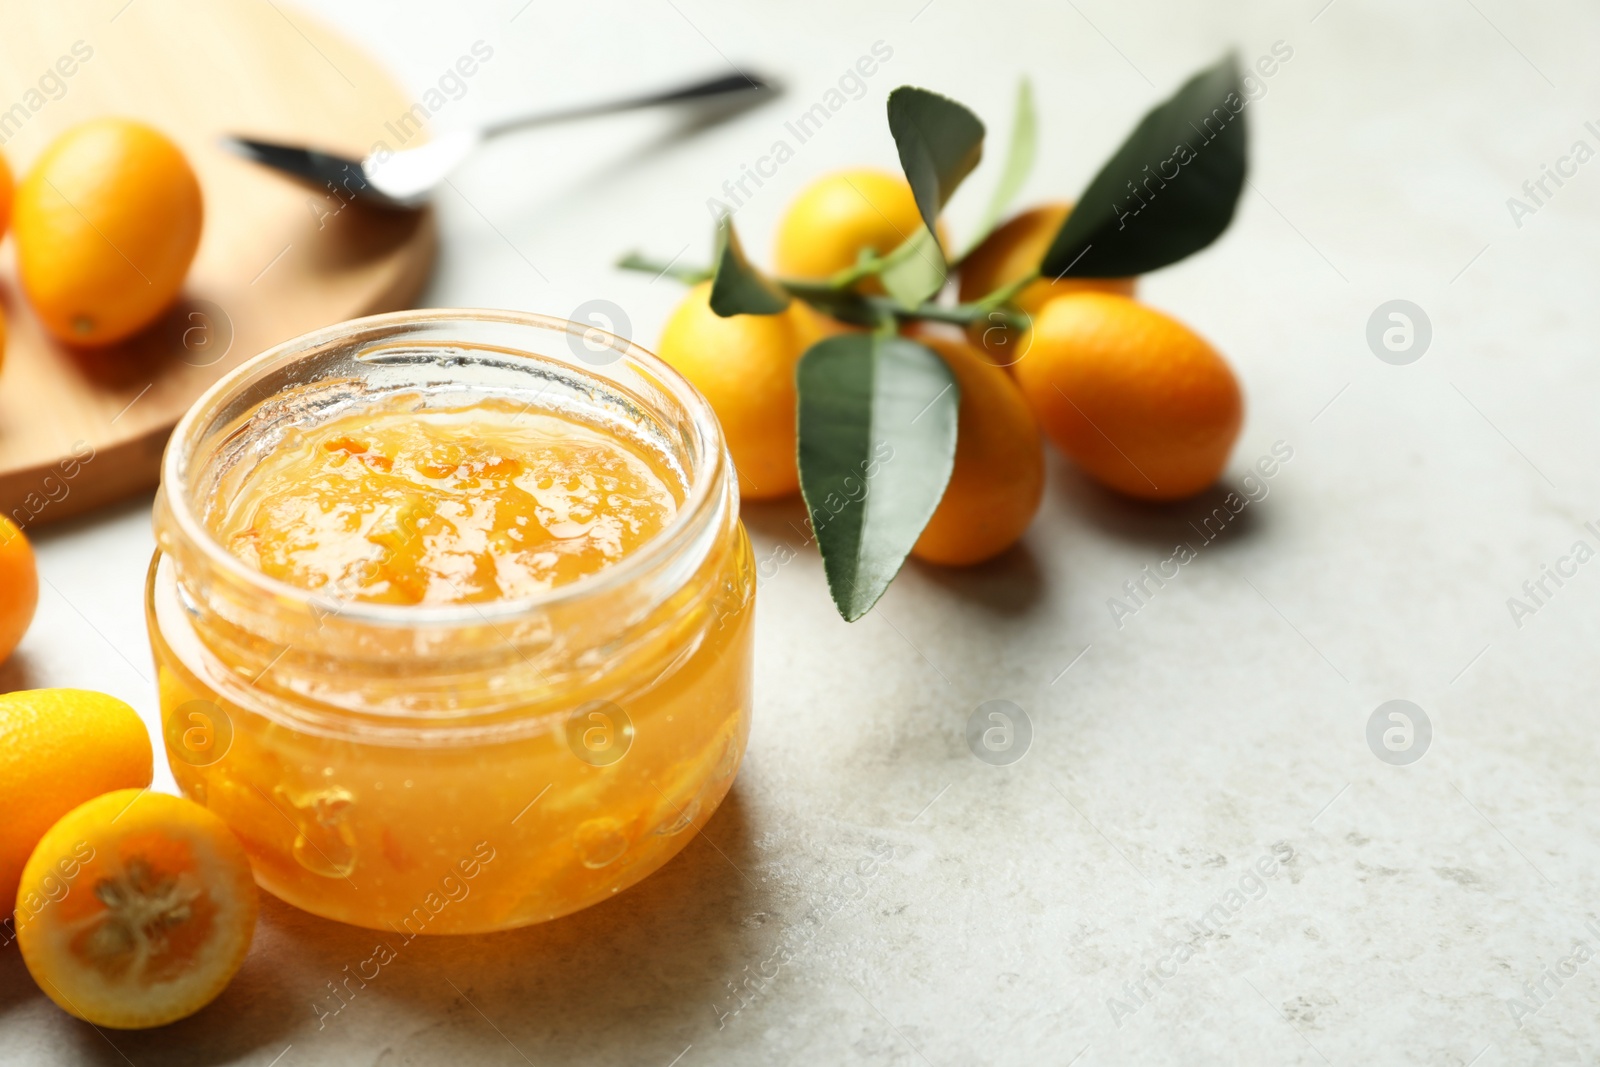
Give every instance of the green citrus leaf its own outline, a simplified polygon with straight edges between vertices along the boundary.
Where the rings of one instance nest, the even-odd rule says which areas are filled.
[[[900,336],[854,333],[831,337],[809,348],[798,365],[798,451],[801,485],[834,603],[846,621],[854,621],[870,610],[895,576],[941,500],[953,467],[960,390],[944,361],[926,346]]]
[[[709,299],[711,309],[722,318],[742,314],[770,315],[785,311],[790,301],[790,295],[767,278],[746,259],[730,218],[725,214],[718,220],[714,272]]]
[[[819,312],[847,323],[868,328],[878,326],[882,319],[882,313],[872,306],[866,298],[850,289],[830,290],[824,285],[800,291],[797,296]]]
[[[934,228],[937,218],[961,181],[975,168],[981,159],[984,125],[967,107],[938,94],[908,85],[895,89],[888,97],[888,119],[905,175],[910,183],[921,216],[930,231]]]
[[[947,278],[948,269],[942,252],[929,229],[922,227],[886,258],[886,264],[878,274],[886,292],[904,307],[913,308],[930,298],[942,288]]]
[[[979,244],[993,229],[1020,190],[1032,168],[1036,153],[1036,115],[1030,81],[1024,77],[1019,84],[1009,145],[1001,175],[969,246],[968,253]]]
[[[1244,183],[1246,167],[1245,99],[1235,58],[1231,55],[1187,81],[1172,97],[1149,112],[1085,190],[1041,262],[1041,274],[1047,277],[1118,277],[1144,273],[1170,264],[1210,244],[1230,223]]]

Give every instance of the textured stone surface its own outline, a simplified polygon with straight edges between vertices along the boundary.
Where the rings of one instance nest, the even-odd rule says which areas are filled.
[[[911,81],[957,95],[1004,132],[1015,74],[1032,73],[1045,135],[1028,197],[1072,194],[1148,105],[1229,45],[1250,63],[1281,40],[1294,50],[1249,108],[1255,167],[1235,227],[1217,247],[1143,282],[1141,295],[1207,334],[1240,369],[1249,411],[1228,484],[1281,440],[1294,450],[1257,501],[1118,628],[1106,605],[1126,581],[1167,558],[1221,496],[1155,509],[1117,501],[1053,462],[1047,499],[1023,546],[993,565],[958,573],[911,565],[872,615],[849,627],[833,615],[814,553],[803,549],[760,590],[757,726],[737,788],[699,841],[641,887],[571,919],[498,937],[418,941],[320,1028],[327,982],[371,953],[372,936],[265,902],[256,948],[235,985],[207,1012],[155,1034],[98,1033],[59,1012],[33,988],[13,947],[0,949],[0,1063],[544,1063],[1179,1064],[1580,1064],[1600,1056],[1600,961],[1581,964],[1519,1028],[1510,1002],[1568,955],[1600,898],[1594,704],[1600,564],[1586,565],[1518,628],[1505,602],[1600,519],[1594,405],[1600,162],[1587,163],[1516,225],[1505,201],[1581,139],[1600,150],[1600,78],[1588,53],[1600,14],[1578,3],[1420,2],[966,4],[959,0],[759,7],[684,0],[668,4],[459,3],[425,20],[352,0],[325,12],[387,57],[419,94],[480,37],[496,56],[437,120],[442,127],[525,100],[577,100],[722,66],[724,55],[782,77],[784,99],[684,141],[670,116],[639,116],[498,144],[474,160],[442,195],[443,251],[431,303],[523,307],[564,316],[591,298],[617,302],[649,345],[680,290],[606,265],[632,247],[699,260],[710,245],[705,201],[784,138],[796,152],[737,212],[748,250],[763,257],[781,207],[815,173],[863,162],[894,166],[880,101],[893,85]],[[155,715],[139,593],[150,545],[144,501],[38,537],[45,585],[39,621],[0,686],[99,686]],[[964,741],[969,714],[989,699],[1013,700],[1031,717],[1032,749],[1011,767],[980,763]],[[1433,322],[1432,347],[1409,367],[1381,363],[1364,340],[1368,316],[1391,298],[1415,301]],[[1397,697],[1421,706],[1434,727],[1429,751],[1410,767],[1381,762],[1364,739],[1373,709]],[[786,127],[879,39],[894,57],[803,146]],[[798,505],[747,508],[759,553],[800,546]],[[86,22],[107,62],[135,63],[115,50],[116,3]],[[986,167],[954,209],[955,232],[975,218],[993,173]],[[175,17],[161,2],[138,0],[120,19]]]

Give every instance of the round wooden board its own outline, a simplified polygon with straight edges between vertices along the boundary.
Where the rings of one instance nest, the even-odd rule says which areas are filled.
[[[436,243],[432,212],[391,213],[353,204],[235,157],[217,143],[227,131],[313,145],[360,158],[412,104],[373,59],[296,8],[277,0],[111,0],[13,5],[0,44],[0,146],[19,177],[56,134],[90,117],[119,113],[151,123],[179,142],[201,178],[206,216],[201,244],[180,302],[149,331],[122,345],[87,352],[62,346],[43,332],[17,285],[13,241],[0,252],[0,294],[10,332],[0,377],[0,511],[24,527],[63,519],[156,483],[161,450],[176,419],[221,374],[272,345],[329,323],[408,305],[426,280]]]

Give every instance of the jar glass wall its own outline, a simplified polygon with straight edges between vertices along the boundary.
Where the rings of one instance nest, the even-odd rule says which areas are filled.
[[[738,518],[737,487],[719,428],[703,398],[660,360],[623,340],[565,321],[512,312],[416,311],[356,320],[289,342],[239,367],[204,396],[177,427],[166,454],[155,519],[159,549],[150,569],[147,604],[169,762],[184,793],[222,816],[245,844],[262,888],[314,914],[405,934],[487,931],[543,921],[602,900],[655,871],[690,840],[727,793],[744,751],[749,728],[754,575],[749,544]],[[380,604],[277,582],[226,551],[208,521],[240,493],[252,468],[291,433],[399,399],[414,409],[507,401],[601,427],[651,455],[679,481],[680,508],[666,528],[610,567],[531,597],[437,606]]]

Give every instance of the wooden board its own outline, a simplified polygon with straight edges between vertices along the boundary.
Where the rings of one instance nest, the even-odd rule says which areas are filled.
[[[121,345],[95,351],[74,351],[49,339],[29,309],[16,281],[13,241],[0,248],[0,298],[10,328],[0,378],[0,511],[26,527],[62,519],[155,484],[161,450],[175,421],[219,375],[272,345],[329,323],[407,305],[425,282],[436,244],[432,212],[392,213],[355,205],[237,158],[218,145],[217,136],[228,131],[314,145],[359,158],[412,103],[371,57],[283,0],[75,0],[11,5],[0,43],[0,148],[19,177],[55,135],[74,124],[104,114],[126,115],[151,123],[179,142],[199,175],[207,212],[201,244],[180,302],[151,330]]]

